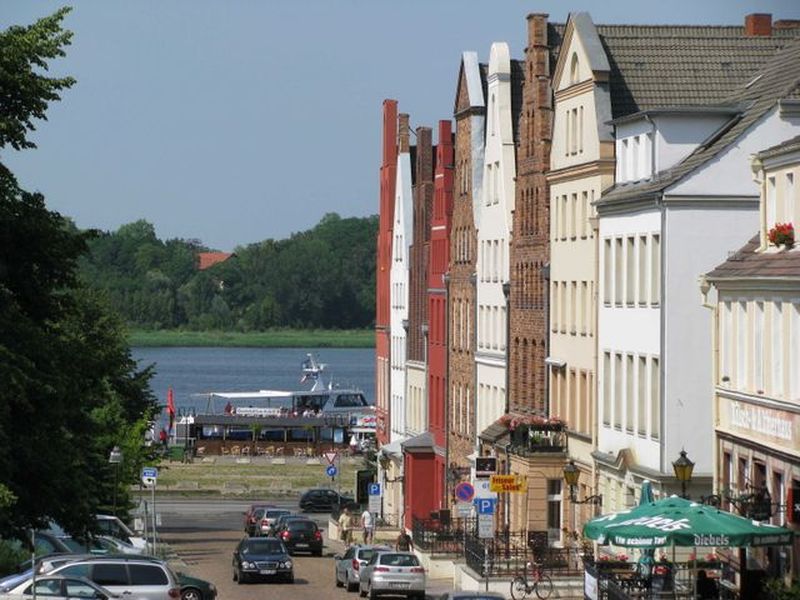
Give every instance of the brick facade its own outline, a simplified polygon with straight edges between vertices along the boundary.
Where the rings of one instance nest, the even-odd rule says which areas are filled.
[[[470,98],[465,68],[469,68],[462,59],[459,76],[454,115],[456,121],[454,171],[455,176],[453,222],[452,226],[449,280],[449,297],[450,313],[448,333],[448,403],[448,449],[449,485],[448,496],[452,497],[452,490],[459,481],[469,481],[470,462],[467,458],[474,450],[476,433],[475,428],[474,388],[475,384],[475,284],[477,235],[474,222],[474,197],[480,190],[475,188],[477,181],[473,176],[475,164],[481,157],[474,154],[472,140],[474,135],[482,136],[485,112],[483,98]],[[482,165],[477,165],[479,173]]]
[[[549,166],[553,116],[550,71],[555,59],[548,44],[548,28],[547,15],[532,14],[528,16],[528,37],[522,110],[520,115],[515,208],[513,223],[514,236],[510,251],[511,268],[509,380],[510,388],[509,408],[512,414],[545,414],[547,410],[546,366],[548,331],[548,282],[545,276],[545,270],[549,262],[549,189],[545,174]]]

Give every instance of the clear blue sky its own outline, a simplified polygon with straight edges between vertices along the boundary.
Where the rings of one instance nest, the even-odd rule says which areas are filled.
[[[800,18],[800,3],[796,0],[545,1],[395,0],[275,0],[79,0],[64,24],[76,34],[66,58],[58,61],[53,72],[73,74],[79,82],[49,112],[32,137],[40,148],[21,152],[6,149],[1,156],[26,188],[44,192],[49,207],[73,218],[79,226],[111,230],[140,218],[152,222],[160,238],[198,238],[212,248],[223,250],[308,229],[329,211],[345,216],[364,216],[378,212],[381,101],[389,96],[398,99],[401,111],[410,113],[413,127],[451,118],[460,52],[474,49],[485,62],[492,41],[508,41],[514,57],[522,57],[526,33],[525,15],[530,12],[548,12],[552,21],[565,21],[568,11],[589,10],[596,23],[690,23],[739,24],[749,12],[771,12],[774,18]],[[1,0],[0,27],[29,23],[64,4],[39,0]]]

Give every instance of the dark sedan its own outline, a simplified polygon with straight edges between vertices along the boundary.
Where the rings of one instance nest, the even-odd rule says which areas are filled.
[[[330,489],[311,489],[304,493],[299,500],[299,506],[302,511],[316,511],[331,512],[334,508],[339,506],[348,505],[353,502],[353,498],[339,494],[335,491]]]
[[[289,519],[278,533],[279,537],[291,553],[299,552],[309,552],[317,557],[322,555],[323,544],[322,533],[316,523],[309,519]]]
[[[275,578],[290,583],[294,582],[293,562],[286,547],[281,540],[274,538],[255,537],[242,539],[233,554],[233,580],[240,584],[262,578]]]

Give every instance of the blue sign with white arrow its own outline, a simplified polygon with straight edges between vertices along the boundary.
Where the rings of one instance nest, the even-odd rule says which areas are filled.
[[[326,469],[326,474],[330,477],[332,477],[336,476],[337,472],[337,468],[333,465],[329,465]]]

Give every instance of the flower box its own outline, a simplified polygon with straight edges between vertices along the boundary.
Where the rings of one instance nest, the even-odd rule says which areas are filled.
[[[794,228],[792,223],[776,223],[774,227],[769,230],[768,235],[769,242],[777,247],[784,246],[787,248],[791,248],[794,246],[795,238]]]

